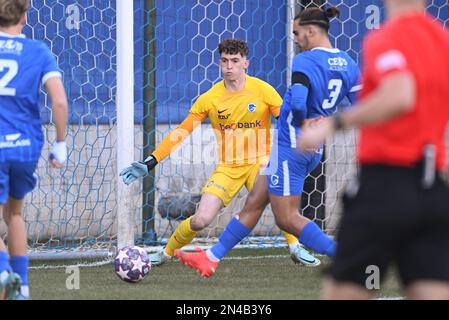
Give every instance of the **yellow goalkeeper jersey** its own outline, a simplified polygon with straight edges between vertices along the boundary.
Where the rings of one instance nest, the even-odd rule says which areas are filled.
[[[246,75],[244,90],[237,92],[230,92],[226,88],[223,80],[216,84],[210,89],[199,97],[190,110],[189,116],[160,143],[153,154],[159,162],[168,155],[175,146],[185,139],[185,135],[178,139],[174,139],[169,135],[176,135],[176,131],[182,129],[191,132],[197,125],[209,117],[217,139],[219,159],[220,164],[224,165],[237,166],[261,162],[265,162],[270,151],[271,141],[270,131],[271,127],[271,115],[278,117],[282,103],[282,99],[275,89],[267,83],[257,78]]]

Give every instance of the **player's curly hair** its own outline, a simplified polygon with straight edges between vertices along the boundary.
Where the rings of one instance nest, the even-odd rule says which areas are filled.
[[[19,23],[21,18],[27,11],[29,7],[29,0],[0,0],[0,27],[7,27],[15,25]]]
[[[302,11],[294,17],[294,21],[299,20],[299,25],[303,26],[306,25],[316,25],[322,28],[328,33],[330,26],[330,19],[334,17],[338,17],[340,14],[340,10],[335,7],[331,7],[325,10],[321,8],[317,7],[311,7]]]
[[[237,39],[226,39],[219,44],[218,49],[220,56],[222,53],[229,54],[236,54],[240,53],[243,57],[247,57],[249,52],[249,49],[247,45],[243,40]]]

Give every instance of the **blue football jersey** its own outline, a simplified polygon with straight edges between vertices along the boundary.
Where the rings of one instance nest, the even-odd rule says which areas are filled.
[[[44,140],[39,109],[39,98],[40,86],[52,77],[61,77],[55,58],[45,43],[25,38],[23,35],[13,36],[0,32],[0,161],[12,160],[21,161],[35,161],[39,159]]]
[[[307,96],[305,112],[302,116],[303,119],[296,119],[292,104],[292,87],[299,84],[294,84],[289,87],[284,97],[277,125],[278,145],[296,148],[296,136],[300,133],[299,123],[306,118],[314,118],[322,116],[329,116],[336,112],[337,108],[346,97],[353,104],[356,92],[362,88],[359,84],[360,72],[358,66],[348,54],[337,49],[317,48],[299,54],[294,58],[292,66],[292,74],[301,73],[307,76],[310,85]]]

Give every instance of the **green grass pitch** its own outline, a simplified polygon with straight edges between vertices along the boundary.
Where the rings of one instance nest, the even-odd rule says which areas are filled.
[[[62,262],[45,263],[37,261],[32,263],[29,278],[31,295],[34,300],[80,300],[104,300],[138,300],[142,299],[179,300],[189,299],[198,300],[259,300],[263,299],[282,300],[288,300],[319,299],[324,270],[329,264],[329,260],[321,257],[322,263],[319,267],[313,268],[298,265],[293,263],[288,254],[288,249],[241,249],[233,250],[230,255],[221,262],[215,275],[210,278],[200,278],[195,271],[181,264],[178,260],[174,259],[159,267],[153,267],[148,277],[137,284],[130,284],[120,280],[114,272],[112,263],[95,267],[79,267],[79,289],[68,290],[65,282],[70,282],[70,273],[66,273],[66,267],[53,268],[55,264],[61,266]],[[400,297],[399,285],[394,276],[390,275],[377,293],[379,297]],[[77,261],[68,261],[63,264],[74,265]],[[43,264],[50,268],[42,268]]]

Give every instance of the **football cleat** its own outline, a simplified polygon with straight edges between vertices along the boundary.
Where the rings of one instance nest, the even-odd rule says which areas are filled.
[[[15,298],[15,300],[32,300],[30,296],[26,296],[19,292],[18,292]]]
[[[160,266],[172,258],[172,257],[169,256],[165,254],[165,250],[164,250],[151,254],[148,255],[149,258],[152,266]]]
[[[215,273],[220,261],[214,262],[210,260],[207,256],[206,251],[198,247],[195,247],[196,252],[185,252],[179,249],[174,250],[174,255],[181,261],[186,265],[195,270],[196,270],[199,275],[203,277],[211,277]]]
[[[16,295],[20,290],[21,280],[20,276],[16,273],[10,271],[8,276],[4,281],[0,281],[0,300],[14,300],[16,299]]]
[[[294,249],[291,252],[291,259],[296,263],[311,267],[315,267],[321,264],[321,261],[315,257],[308,251],[300,245],[296,245]]]

